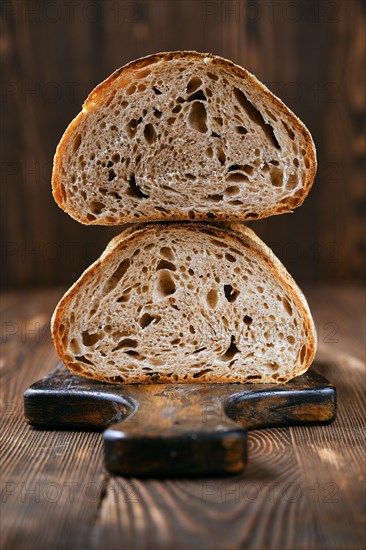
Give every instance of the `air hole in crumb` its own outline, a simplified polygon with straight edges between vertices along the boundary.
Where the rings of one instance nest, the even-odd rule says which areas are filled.
[[[250,175],[252,175],[254,171],[254,167],[248,164],[244,165],[244,172]]]
[[[150,145],[156,141],[156,133],[153,125],[151,124],[147,124],[144,129],[144,137],[147,143]]]
[[[236,182],[238,183],[243,182],[247,182],[249,181],[247,176],[240,172],[235,172],[237,173],[232,173],[227,176],[226,181],[229,182]]]
[[[102,203],[97,201],[92,201],[90,205],[91,210],[93,214],[99,215],[105,207],[105,204]]]
[[[216,195],[209,195],[207,196],[207,200],[211,202],[219,202],[223,200],[223,195],[219,194],[214,194]]]
[[[70,342],[70,346],[69,346],[72,353],[75,355],[79,354],[81,350],[80,349],[79,343],[76,339],[72,338]]]
[[[290,174],[287,181],[286,186],[287,189],[292,190],[296,187],[298,182],[296,174]]]
[[[156,118],[160,119],[162,115],[162,112],[155,108],[154,107],[153,113]]]
[[[305,359],[306,352],[307,350],[305,345],[303,345],[301,349],[300,355],[300,359],[301,363],[303,363]]]
[[[238,186],[229,186],[225,191],[225,195],[234,196],[232,195],[237,195],[240,191],[240,187]]]
[[[232,286],[230,284],[226,284],[225,286],[224,284],[224,291],[225,297],[229,303],[230,303],[234,302],[239,294],[239,292],[238,290],[234,290]]]
[[[225,256],[228,261],[233,263],[237,261],[235,257],[231,254],[230,253],[226,253]]]
[[[113,181],[116,177],[116,172],[115,174],[114,170],[110,170],[108,176],[108,181]]]
[[[126,130],[129,137],[132,138],[134,137],[137,129],[137,126],[142,122],[142,118],[141,117],[138,119],[131,119],[126,125]]]
[[[104,293],[108,293],[114,289],[117,285],[121,278],[124,276],[128,269],[130,265],[130,261],[127,257],[127,259],[123,260],[118,267],[107,281],[104,287],[103,292]]]
[[[201,371],[197,372],[193,375],[193,379],[194,377],[195,379],[201,377],[210,372],[212,372],[213,369],[210,369],[208,368]]]
[[[160,298],[164,298],[175,293],[176,289],[175,283],[169,271],[163,270],[159,274],[157,281],[156,288],[157,293]]]
[[[142,329],[144,329],[150,325],[155,319],[156,318],[148,313],[144,313],[141,317],[138,322]]]
[[[195,219],[195,212],[193,211],[189,211],[188,214],[189,219]]]
[[[196,100],[207,101],[207,99],[203,91],[201,89],[190,96],[187,101],[190,102]]]
[[[151,70],[147,69],[143,69],[145,70],[141,70],[136,74],[136,78],[141,79],[145,78],[149,75],[151,74]],[[150,65],[150,62],[148,62],[142,66],[147,67],[149,63]]]
[[[94,363],[86,358],[84,355],[80,355],[82,356],[75,356],[75,360],[76,358],[77,360],[87,364],[95,366],[94,365]]]
[[[125,289],[122,295],[115,301],[118,303],[125,303],[129,301],[130,300],[130,296],[131,288],[130,286],[129,288]]]
[[[136,348],[137,346],[138,345],[136,340],[129,338],[123,338],[118,344],[112,351],[117,351],[123,348]]]
[[[215,218],[215,214],[211,212],[208,212],[206,215],[207,218],[211,219]]]
[[[188,122],[193,129],[202,133],[206,133],[208,128],[207,127],[207,114],[205,106],[202,102],[196,101],[191,106],[188,118]]]
[[[292,335],[288,335],[287,338],[287,339],[290,344],[294,344],[295,343],[295,339]]]
[[[213,238],[210,238],[210,242],[216,246],[220,247],[221,248],[228,248],[228,245],[225,243]]]
[[[274,187],[281,187],[283,183],[283,172],[281,168],[273,167],[270,170],[270,172],[271,182]]]
[[[239,170],[243,167],[242,166],[238,164],[234,164],[229,166],[227,171],[230,172]]]
[[[218,293],[216,289],[211,289],[207,294],[206,298],[207,304],[208,304],[210,308],[214,309],[216,306],[218,302]]]
[[[243,92],[238,88],[234,87],[233,91],[235,97],[239,104],[253,122],[261,127],[266,136],[271,142],[276,149],[281,149],[280,145],[275,135],[274,131],[272,127],[269,123],[266,123],[262,115],[258,109],[251,103]]]
[[[98,342],[100,338],[98,334],[97,333],[91,334],[86,330],[81,333],[83,345],[88,346],[86,347],[92,346],[97,342]]]
[[[145,199],[149,198],[149,195],[145,194],[141,191],[141,188],[137,185],[134,174],[133,176],[132,174],[128,182],[129,186],[126,191],[127,195],[137,198],[141,199]]]
[[[156,269],[157,271],[163,269],[167,269],[172,271],[176,271],[176,266],[172,263],[164,259],[158,262]]]
[[[241,126],[236,126],[235,128],[236,132],[240,135],[245,135],[249,132],[248,131],[245,127]]]
[[[245,324],[248,326],[250,326],[251,325],[253,320],[250,316],[246,315],[245,315],[243,319]]]
[[[192,94],[194,92],[202,85],[202,81],[199,77],[193,76],[189,81],[187,84],[187,92],[188,94]]]
[[[128,95],[132,95],[136,90],[136,86],[134,85],[133,85],[128,88],[127,87],[126,94]]]
[[[197,349],[192,352],[192,354],[197,354],[201,352],[202,351],[206,350],[207,348],[208,347],[204,347]]]
[[[285,311],[291,316],[292,316],[292,308],[289,302],[286,298],[282,298],[284,299],[282,300]]]
[[[289,137],[292,141],[295,139],[295,135],[293,131],[288,127],[286,123],[282,121],[283,125],[284,126]]]
[[[221,148],[218,148],[217,151],[217,157],[222,167],[225,164],[226,160],[226,156],[224,152]]]
[[[235,338],[232,334],[230,344],[225,353],[221,355],[219,359],[223,361],[227,361],[232,359],[239,351],[235,343]]]
[[[276,123],[277,119],[274,115],[275,114],[271,113],[268,109],[265,109],[266,114],[274,121],[275,121]]]
[[[79,149],[82,139],[81,134],[78,134],[74,140],[73,145],[73,153],[77,153],[75,152]]]
[[[162,93],[156,86],[152,86],[152,89],[156,95],[161,95]]]
[[[173,260],[174,258],[174,254],[172,250],[168,247],[162,247],[160,250],[160,254],[165,258],[169,260]]]
[[[206,73],[209,78],[215,81],[219,80],[218,79],[218,76],[215,74],[211,72],[208,72]]]
[[[118,200],[121,200],[122,199],[121,195],[119,195],[116,191],[112,191],[108,193],[108,194]]]

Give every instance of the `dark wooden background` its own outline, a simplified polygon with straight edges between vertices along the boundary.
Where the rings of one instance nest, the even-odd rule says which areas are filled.
[[[312,133],[317,147],[319,168],[313,190],[303,206],[294,213],[253,223],[253,227],[272,247],[298,281],[355,281],[363,279],[365,262],[364,209],[365,178],[364,159],[366,144],[363,126],[365,107],[365,3],[360,0],[240,0],[235,1],[165,0],[135,1],[99,0],[74,2],[55,0],[51,1],[2,1],[0,52],[2,68],[1,177],[2,283],[7,287],[70,284],[95,259],[118,228],[84,227],[62,212],[53,201],[50,184],[52,160],[56,146],[67,125],[78,112],[89,91],[118,67],[135,58],[159,51],[181,49],[194,49],[219,54],[243,65],[269,86],[306,124]]]

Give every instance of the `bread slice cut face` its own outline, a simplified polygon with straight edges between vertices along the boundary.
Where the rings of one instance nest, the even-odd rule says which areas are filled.
[[[301,204],[308,193],[316,173],[316,155],[311,135],[304,125],[291,111],[248,71],[220,57],[192,52],[169,52],[150,56],[130,63],[115,72],[89,95],[81,112],[68,127],[56,151],[52,183],[55,200],[72,217],[85,224],[116,225],[131,222],[190,220],[251,220],[288,212]]]
[[[174,223],[140,224],[116,237],[103,254],[80,278],[60,301],[53,315],[52,331],[57,351],[63,362],[73,371],[84,376],[111,382],[137,383],[160,382],[285,382],[306,371],[313,359],[316,346],[316,335],[310,311],[302,293],[280,262],[251,230],[239,224],[216,225],[208,223],[178,222]]]

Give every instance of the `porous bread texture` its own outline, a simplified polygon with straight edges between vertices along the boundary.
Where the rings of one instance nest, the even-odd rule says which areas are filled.
[[[103,255],[87,270],[62,299],[55,310],[52,321],[52,333],[59,356],[71,370],[81,375],[109,382],[141,383],[154,382],[285,382],[306,371],[313,359],[316,347],[316,335],[310,311],[302,293],[280,262],[250,229],[238,224],[219,224],[187,222],[140,224],[128,229],[111,241]]]
[[[138,221],[177,220],[250,220],[288,212],[302,203],[311,188],[316,170],[316,155],[311,135],[303,124],[291,111],[248,71],[221,57],[193,52],[172,52],[154,55],[132,62],[114,73],[90,94],[81,112],[68,127],[56,151],[52,183],[55,200],[70,215],[84,224],[112,225]]]

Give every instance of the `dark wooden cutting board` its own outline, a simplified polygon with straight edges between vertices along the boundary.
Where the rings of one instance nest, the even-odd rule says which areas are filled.
[[[35,428],[50,429],[104,430],[105,454],[106,467],[112,472],[127,476],[147,477],[237,474],[244,469],[247,461],[246,444],[246,431],[261,428],[307,424],[325,424],[334,420],[336,413],[336,391],[334,386],[312,369],[284,385],[270,384],[136,384],[130,385],[110,384],[87,379],[72,373],[61,364],[47,376],[31,386],[24,394],[24,408],[25,420]]]

